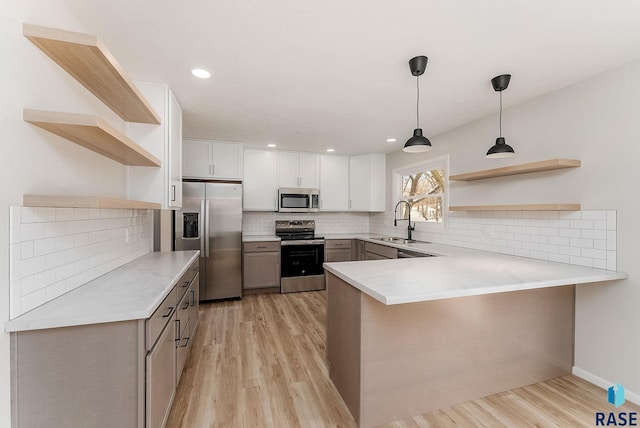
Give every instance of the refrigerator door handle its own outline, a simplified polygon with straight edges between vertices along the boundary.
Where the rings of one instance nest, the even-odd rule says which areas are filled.
[[[204,200],[205,208],[205,230],[204,234],[205,242],[205,257],[209,258],[209,246],[210,246],[209,242],[209,238],[211,234],[210,226],[209,209],[209,202],[207,199],[205,202]]]
[[[200,238],[200,250],[201,254],[200,257],[204,257],[205,255],[205,240],[206,234],[204,221],[202,221],[206,218],[205,215],[205,203],[204,198],[201,202],[200,212],[202,217],[199,222],[199,231],[198,231]]]

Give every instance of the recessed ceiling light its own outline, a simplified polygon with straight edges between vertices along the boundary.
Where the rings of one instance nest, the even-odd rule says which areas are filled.
[[[335,152],[335,149],[331,148],[325,150],[328,152]]]
[[[386,142],[393,143],[391,142],[395,142],[397,141],[396,138],[388,138],[387,137]]]
[[[211,73],[208,71],[204,69],[200,68],[195,68],[191,70],[191,72],[194,76],[199,78],[206,79],[211,77]]]
[[[268,146],[266,147],[274,148],[278,145],[271,143],[266,145]]]

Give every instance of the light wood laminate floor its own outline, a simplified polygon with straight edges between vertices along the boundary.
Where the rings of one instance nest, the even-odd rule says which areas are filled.
[[[325,355],[325,334],[326,308],[325,291],[287,294],[262,294],[245,296],[242,300],[201,304],[199,327],[177,391],[167,427],[199,428],[204,427],[275,427],[357,427],[354,420],[328,377]],[[628,402],[616,410],[606,402],[606,391],[574,376],[567,376],[472,401],[385,425],[386,428],[427,427],[566,427],[595,426],[595,412],[624,411],[640,411],[640,407]]]

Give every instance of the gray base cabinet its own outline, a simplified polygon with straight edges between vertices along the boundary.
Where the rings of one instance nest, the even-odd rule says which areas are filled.
[[[352,239],[334,239],[330,240],[325,240],[325,262],[338,262],[349,261],[353,260],[352,249]]]
[[[365,252],[365,260],[374,260],[389,259],[393,259],[397,258],[397,249],[395,248],[368,242],[365,242],[364,248]]]
[[[280,287],[280,242],[276,241],[265,241],[263,242],[247,242],[243,244],[243,289],[247,290],[265,288]]]
[[[127,427],[149,428],[164,427],[172,404],[181,372],[188,355],[193,334],[198,321],[198,261],[196,260],[178,281],[150,318],[117,322],[15,332],[11,336],[12,426],[17,427]]]

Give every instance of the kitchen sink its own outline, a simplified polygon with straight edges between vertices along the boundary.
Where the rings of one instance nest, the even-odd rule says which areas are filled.
[[[419,241],[411,239],[411,240],[403,238],[395,237],[375,237],[370,239],[386,242],[405,244],[420,242],[424,242],[423,241]]]

